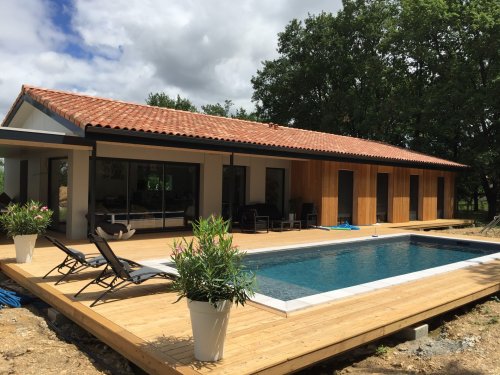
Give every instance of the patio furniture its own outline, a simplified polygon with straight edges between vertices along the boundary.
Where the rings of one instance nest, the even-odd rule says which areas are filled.
[[[242,207],[240,217],[240,227],[242,231],[254,232],[266,230],[268,232],[270,224],[273,220],[281,220],[282,216],[279,210],[274,204],[262,203],[254,203]]]
[[[290,230],[296,229],[301,230],[302,226],[301,224],[301,220],[273,220],[272,223],[272,229],[277,231]]]
[[[261,215],[258,214],[257,210],[253,209],[245,209],[242,213],[240,219],[240,230],[243,232],[250,232],[255,233],[258,231],[264,231],[269,232],[269,216]]]
[[[313,203],[303,203],[302,205],[301,212],[301,216],[300,218],[302,223],[302,227],[305,228],[316,227],[318,224],[318,216],[317,212]]]
[[[125,225],[127,224],[111,222],[107,221],[108,215],[106,214],[95,214],[96,222],[96,233],[101,237],[107,240],[126,240],[130,238],[135,234],[136,230],[131,228],[131,224]],[[88,214],[87,217],[88,220]]]
[[[105,269],[94,279],[77,292],[74,296],[76,297],[89,286],[95,284],[107,289],[100,295],[99,295],[90,306],[91,307],[108,294],[123,288],[132,283],[138,285],[148,280],[155,278],[174,279],[176,275],[151,267],[144,266],[129,260],[124,260],[117,257],[105,239],[94,234],[90,234],[90,241],[95,244],[98,249],[107,263]]]
[[[66,255],[64,260],[49,271],[43,278],[44,279],[56,269],[62,276],[56,281],[55,285],[59,284],[71,274],[75,274],[84,269],[89,268],[98,268],[108,263],[102,256],[88,257],[83,253],[77,250],[68,247],[55,238],[46,235],[45,238],[56,247],[63,251]]]

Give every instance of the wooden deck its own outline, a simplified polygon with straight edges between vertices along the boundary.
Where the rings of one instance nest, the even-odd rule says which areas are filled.
[[[214,364],[194,361],[189,314],[185,300],[175,304],[176,295],[168,290],[169,282],[157,281],[126,288],[92,308],[88,307],[101,288],[90,289],[75,300],[72,295],[94,275],[96,271],[87,271],[59,286],[53,286],[54,277],[42,281],[41,276],[62,259],[64,254],[39,239],[32,264],[14,264],[14,247],[6,241],[0,247],[0,259],[2,271],[148,372],[154,374],[182,373],[187,374],[229,374],[260,373],[280,374],[293,371],[370,341],[500,290],[500,261],[450,272],[348,298],[294,313],[287,317],[251,304],[244,307],[233,308],[230,319],[224,360]],[[308,230],[263,234],[235,234],[234,242],[244,249],[341,239],[357,236],[370,236],[374,228],[364,227],[359,232]],[[163,234],[137,235],[129,241],[111,243],[118,254],[138,261],[169,256],[173,235]],[[97,253],[92,244],[72,243],[73,247],[86,253]],[[378,229],[378,235],[401,232],[381,225]]]
[[[419,230],[442,229],[446,229],[452,227],[465,227],[470,226],[474,224],[474,220],[466,219],[436,219],[438,220],[424,221],[412,221],[405,223],[393,223],[383,224],[391,228],[395,228],[413,230]]]

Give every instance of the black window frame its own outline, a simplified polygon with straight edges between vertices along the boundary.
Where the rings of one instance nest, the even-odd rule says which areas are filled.
[[[162,176],[165,177],[165,166],[170,165],[191,167],[195,167],[195,186],[196,190],[194,195],[195,203],[195,213],[194,217],[198,218],[200,214],[200,196],[201,192],[200,181],[200,164],[198,163],[181,162],[173,161],[165,161],[142,159],[122,158],[106,157],[99,156],[90,159],[95,159],[97,169],[97,163],[97,162],[101,160],[109,161],[126,162],[126,212],[125,214],[127,223],[130,223],[131,206],[130,201],[131,197],[130,196],[131,191],[130,186],[130,173],[131,163],[143,163],[158,164],[162,165]],[[165,199],[165,191],[163,187],[162,198],[162,228],[143,228],[137,229],[141,232],[154,232],[177,231],[180,229],[184,229],[189,228],[190,223],[186,220],[183,226],[169,227],[165,227],[165,208],[166,204]],[[90,186],[90,189],[95,189],[97,184],[97,177],[94,181],[95,186]],[[96,178],[97,176],[97,170],[96,171]]]

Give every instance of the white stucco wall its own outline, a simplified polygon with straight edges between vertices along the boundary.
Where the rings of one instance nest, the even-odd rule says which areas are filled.
[[[24,101],[8,127],[19,128],[63,133],[69,135],[76,135],[73,131],[63,126],[42,112],[38,110],[30,104]]]
[[[68,161],[68,198],[67,227],[66,236],[70,239],[85,239],[87,236],[87,220],[85,216],[88,212],[89,177],[89,155],[89,151],[73,150],[69,152]]]

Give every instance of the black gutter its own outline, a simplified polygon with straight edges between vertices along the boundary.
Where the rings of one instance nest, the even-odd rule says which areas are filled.
[[[292,158],[310,160],[319,160],[391,166],[420,168],[425,169],[447,171],[461,171],[470,167],[457,167],[442,165],[422,163],[407,161],[393,161],[382,158],[371,158],[359,156],[335,154],[331,153],[262,145],[212,139],[170,135],[159,133],[86,126],[86,138],[96,141],[100,141],[167,147],[181,148],[197,150],[216,151],[231,153],[263,155],[288,158]]]
[[[59,134],[43,133],[35,131],[29,131],[17,130],[13,128],[0,127],[0,140],[19,141],[55,144],[62,145],[83,146],[92,147],[96,142],[82,137],[65,135],[66,134]]]

